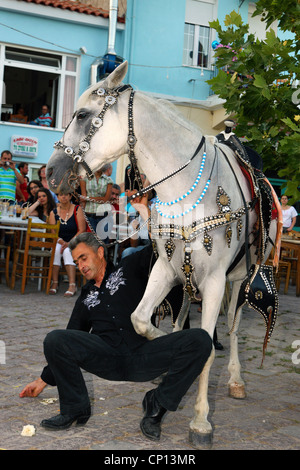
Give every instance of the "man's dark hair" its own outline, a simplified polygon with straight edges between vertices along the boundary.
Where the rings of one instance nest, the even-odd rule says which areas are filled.
[[[104,256],[107,261],[107,248],[104,242],[103,242],[97,238],[96,237],[93,233],[89,232],[85,232],[78,235],[72,239],[69,243],[69,247],[71,251],[75,249],[78,245],[78,244],[83,243],[90,247],[91,248],[96,252],[97,252],[99,247],[103,247],[104,249]]]
[[[29,164],[26,162],[22,162],[20,163],[19,163],[18,167],[19,169],[23,168],[27,165]]]
[[[1,153],[1,159],[4,154],[8,154],[12,156],[12,152],[11,154],[10,150],[3,150]]]

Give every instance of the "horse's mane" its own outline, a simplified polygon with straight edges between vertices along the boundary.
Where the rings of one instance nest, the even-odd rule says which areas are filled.
[[[184,115],[174,104],[169,101],[165,99],[157,99],[157,104],[161,111],[168,115],[169,118],[174,121],[178,124],[191,130],[192,129],[193,130],[202,132],[202,131],[197,124],[193,122]]]
[[[186,117],[184,115],[175,105],[166,99],[149,97],[151,96],[138,90],[138,93],[144,96],[148,99],[152,101],[155,105],[158,111],[161,112],[171,120],[184,127],[190,130],[198,131],[202,132],[198,125],[193,122]],[[89,99],[92,92],[102,86],[105,88],[105,80],[102,81],[88,87],[79,98],[77,102],[77,109],[82,108],[86,105]]]

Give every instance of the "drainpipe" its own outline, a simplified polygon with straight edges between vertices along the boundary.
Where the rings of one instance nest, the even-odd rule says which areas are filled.
[[[104,78],[112,72],[118,65],[125,60],[121,57],[117,56],[115,50],[115,41],[117,24],[118,6],[118,0],[110,0],[109,17],[109,24],[108,41],[107,50],[106,54],[102,57],[97,58],[94,62],[91,67],[91,85],[95,84],[100,80]]]
[[[115,44],[116,30],[117,24],[118,4],[118,0],[110,0],[109,17],[109,28],[108,41],[107,54],[116,55],[115,48]]]

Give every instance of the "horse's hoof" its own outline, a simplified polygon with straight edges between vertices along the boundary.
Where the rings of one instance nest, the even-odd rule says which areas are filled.
[[[201,433],[191,430],[189,432],[189,441],[192,446],[197,449],[205,450],[205,449],[209,450],[211,448],[212,444],[213,433],[212,432],[208,433]]]
[[[245,386],[242,384],[235,383],[231,383],[230,385],[229,383],[229,396],[232,398],[239,399],[243,399],[246,397]]]

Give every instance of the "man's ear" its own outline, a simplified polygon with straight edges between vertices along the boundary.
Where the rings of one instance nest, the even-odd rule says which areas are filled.
[[[103,246],[99,246],[98,251],[97,249],[97,253],[100,259],[103,259],[104,257],[104,248]]]

